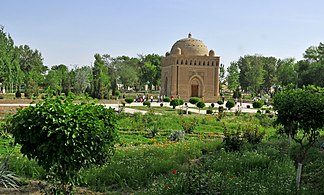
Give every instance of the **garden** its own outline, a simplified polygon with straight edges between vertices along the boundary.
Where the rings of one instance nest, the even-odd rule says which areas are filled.
[[[0,194],[25,193],[64,194],[214,194],[321,194],[324,190],[324,146],[323,125],[321,112],[323,108],[323,99],[310,95],[309,90],[304,89],[280,94],[274,101],[275,111],[260,113],[221,112],[211,115],[191,114],[187,115],[166,107],[141,107],[148,112],[144,114],[138,113],[131,114],[122,112],[118,113],[89,101],[81,101],[76,104],[72,97],[49,97],[36,105],[9,112],[0,123],[0,178]],[[302,106],[311,102],[316,103],[317,107],[308,108],[304,107],[303,114],[290,115],[284,110],[292,111],[289,105],[297,102]],[[300,183],[296,185],[296,177],[299,162],[303,164]],[[298,108],[294,107],[293,113],[297,112]],[[289,117],[291,123],[286,122]],[[304,124],[301,117],[305,117]],[[309,119],[307,115],[315,120]]]

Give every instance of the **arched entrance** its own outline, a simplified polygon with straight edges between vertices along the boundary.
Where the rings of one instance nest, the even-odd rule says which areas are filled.
[[[202,97],[203,95],[203,85],[200,78],[196,77],[195,77],[191,79],[190,84],[190,97]]]

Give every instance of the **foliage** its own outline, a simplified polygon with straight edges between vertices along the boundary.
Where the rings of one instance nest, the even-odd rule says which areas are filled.
[[[170,102],[171,100],[172,99],[168,97],[164,97],[163,100],[163,102]]]
[[[244,126],[241,126],[237,128],[239,129],[233,130],[228,130],[226,127],[224,130],[224,139],[223,137],[224,148],[228,151],[240,151],[244,143],[248,143],[253,145],[261,143],[262,140],[265,135],[265,132],[260,131],[258,126],[248,125]]]
[[[265,131],[261,132],[260,131],[257,125],[255,126],[246,127],[246,129],[244,129],[243,134],[243,139],[246,140],[247,143],[252,144],[257,144],[261,143],[261,142],[265,135]]]
[[[227,101],[225,105],[229,110],[235,106],[235,104],[234,100],[231,99]]]
[[[300,156],[298,161],[301,162],[305,156],[308,149],[314,144],[317,139],[319,135],[319,131],[324,127],[324,94],[322,88],[317,88],[313,86],[309,86],[302,89],[296,90],[292,89],[284,91],[277,93],[274,97],[274,108],[277,113],[277,123],[284,126],[284,132],[301,145],[302,149]]]
[[[144,100],[143,105],[149,107],[151,106],[151,102],[149,101],[145,101]]]
[[[9,188],[13,188],[17,189],[18,188],[19,178],[14,174],[10,171],[8,169],[8,158],[6,158],[2,163],[1,161],[0,168],[0,186],[2,187]]]
[[[107,96],[109,91],[110,81],[108,75],[108,69],[106,65],[105,67],[105,61],[104,63],[103,57],[98,54],[95,54],[95,60],[93,70],[93,88],[92,97],[95,98],[102,99],[106,96]]]
[[[218,108],[218,112],[221,113],[224,111],[224,107],[223,106],[219,106]]]
[[[222,105],[225,103],[221,100],[219,100],[218,99],[217,104]]]
[[[213,103],[211,103],[211,107],[214,108],[215,106],[215,104]]]
[[[212,114],[213,112],[213,110],[211,109],[207,109],[206,112],[206,114]]]
[[[182,120],[181,123],[182,128],[184,131],[184,132],[189,134],[193,133],[197,124],[197,120],[195,119],[193,120]]]
[[[236,90],[239,86],[239,74],[238,63],[236,62],[231,62],[229,67],[227,69],[228,74],[227,76],[228,88],[232,91]]]
[[[16,99],[17,98],[21,98],[21,92],[19,91],[18,90],[15,94]]]
[[[243,134],[239,131],[227,130],[225,128],[224,132],[224,136],[223,141],[225,150],[228,151],[239,151],[243,145],[244,141],[242,135]]]
[[[172,108],[175,109],[175,107],[180,105],[180,99],[176,98],[172,99],[170,102],[170,106],[174,107]]]
[[[172,141],[180,141],[184,140],[185,134],[185,132],[180,130],[181,131],[176,131],[171,133],[168,137],[169,140]]]
[[[130,104],[135,100],[132,98],[125,98],[125,103],[126,101],[129,105]]]
[[[35,159],[39,165],[43,167],[53,179],[55,184],[57,181],[59,186],[56,186],[56,190],[70,191],[72,186],[79,182],[78,173],[80,169],[88,167],[92,164],[102,164],[109,160],[109,156],[113,154],[113,149],[116,139],[115,115],[113,110],[104,108],[102,105],[89,104],[85,103],[75,104],[71,98],[64,99],[60,97],[48,97],[45,101],[18,111],[13,117],[10,122],[15,142],[21,145],[21,153],[25,155],[30,159]]]
[[[192,104],[196,104],[201,101],[200,98],[196,97],[191,97],[189,100],[190,103]]]
[[[262,108],[263,104],[264,106],[264,101],[260,100],[256,101],[254,101],[252,105],[254,109],[255,108]]]
[[[240,88],[236,88],[235,92],[234,90],[233,92],[233,96],[231,97],[236,98],[241,98],[242,96],[242,94],[240,90],[238,89]]]
[[[200,109],[199,110],[205,107],[205,103],[201,101],[197,102],[196,106]]]

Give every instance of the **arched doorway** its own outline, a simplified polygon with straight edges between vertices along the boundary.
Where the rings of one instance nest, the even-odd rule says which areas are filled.
[[[203,96],[202,92],[203,94],[203,85],[201,81],[198,77],[195,77],[191,79],[190,84],[190,97],[201,97]]]

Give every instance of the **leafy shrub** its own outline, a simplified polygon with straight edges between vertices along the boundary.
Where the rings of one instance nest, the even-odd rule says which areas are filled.
[[[256,101],[254,101],[252,105],[254,109],[255,108],[262,108],[263,104],[264,106],[264,101],[260,100]]]
[[[176,98],[172,99],[170,102],[170,106],[174,107],[173,108],[174,110],[176,106],[180,105],[180,100]]]
[[[78,173],[81,168],[86,168],[93,164],[105,164],[113,153],[117,135],[115,124],[116,119],[114,110],[110,108],[108,109],[101,105],[83,103],[77,104],[70,98],[64,99],[61,97],[48,97],[44,102],[40,102],[35,105],[20,110],[14,115],[10,121],[11,128],[16,142],[21,145],[21,153],[25,155],[30,159],[35,159],[39,165],[43,167],[47,172],[54,187],[52,192],[59,193],[70,193],[73,186],[79,182]]]
[[[184,100],[183,99],[179,99],[179,105],[183,105],[184,104]]]
[[[197,106],[199,109],[200,111],[200,109],[205,107],[205,103],[201,101],[199,101],[198,103],[197,101]]]
[[[214,108],[215,106],[215,104],[213,103],[211,103],[211,107]]]
[[[191,104],[195,104],[199,102],[200,102],[200,98],[196,97],[191,97],[189,100],[189,101]]]
[[[244,129],[243,134],[243,139],[247,142],[254,145],[257,144],[261,143],[262,140],[265,135],[265,132],[260,132],[258,126],[252,127],[252,126],[250,127],[246,127],[246,129]]]
[[[229,110],[235,106],[235,104],[234,100],[231,99],[227,101],[225,106],[229,109]]]
[[[121,96],[121,92],[117,90],[115,92],[115,96],[117,97]]]
[[[126,101],[129,105],[130,104],[135,100],[132,98],[125,98],[125,103]]]
[[[250,105],[247,105],[247,108],[250,108]]]
[[[163,107],[163,103],[160,103],[160,107]]]
[[[185,134],[185,132],[180,130],[181,131],[176,131],[171,133],[168,137],[169,140],[172,141],[180,141],[184,140]]]
[[[218,112],[221,113],[224,111],[224,107],[223,106],[219,106],[218,108]]]
[[[218,99],[217,104],[222,105],[225,103],[221,100],[219,100]]]
[[[164,97],[163,101],[166,102],[170,102],[171,100],[172,99],[168,97]]]
[[[206,112],[206,114],[212,114],[213,112],[213,110],[209,109],[207,109]]]
[[[149,101],[145,101],[144,100],[143,105],[149,107],[151,106],[151,102]]]
[[[226,150],[227,151],[239,151],[245,142],[253,145],[261,143],[262,140],[265,134],[265,132],[260,132],[258,126],[248,126],[248,125],[244,127],[239,127],[239,129],[235,130],[228,130],[225,128],[223,133],[224,133],[223,143]]]
[[[233,92],[233,96],[231,97],[236,98],[241,98],[242,96],[242,94],[240,90],[238,89],[237,89]]]
[[[19,178],[14,174],[10,171],[8,169],[8,158],[6,158],[2,163],[1,161],[0,168],[0,187],[10,188],[14,188],[16,189],[18,188]]]
[[[182,120],[181,123],[181,125],[185,133],[189,133],[189,134],[194,132],[194,130],[197,124],[197,120],[195,118],[194,120],[186,121]]]
[[[21,98],[21,92],[19,91],[18,90],[15,94],[16,99],[17,98]]]
[[[236,131],[230,130],[225,129],[223,133],[224,133],[223,144],[224,142],[224,147],[226,151],[231,151],[231,152],[235,151],[239,151],[243,145],[244,142],[242,134],[240,131]]]

